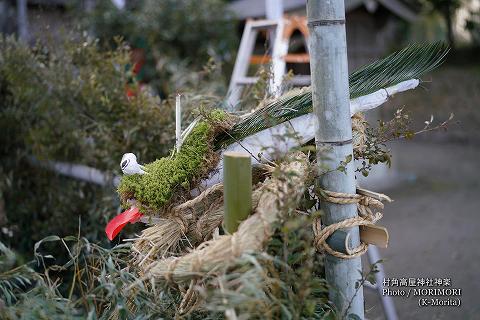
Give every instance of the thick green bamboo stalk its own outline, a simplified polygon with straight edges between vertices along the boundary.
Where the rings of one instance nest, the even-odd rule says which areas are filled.
[[[249,154],[236,152],[225,152],[223,156],[223,169],[224,191],[224,229],[229,233],[234,233],[237,229],[240,223],[248,217],[252,209],[252,178],[251,159]]]
[[[322,166],[319,170],[329,169],[320,172],[319,184],[322,189],[352,194],[356,192],[353,162],[348,163],[345,173],[335,169],[353,153],[352,144],[352,134],[349,103],[349,93],[344,1],[308,0],[307,5],[308,24],[310,33],[309,42],[309,47],[312,81],[312,89],[313,109],[318,121],[316,136],[317,154],[318,163]],[[364,309],[363,288],[356,288],[356,283],[361,277],[359,272],[362,268],[360,257],[352,259],[342,259],[327,255],[325,263],[326,279],[331,286],[330,297],[338,311],[341,318],[345,317],[349,314],[354,314],[364,320]],[[325,214],[321,217],[325,224],[329,225],[357,215],[356,206],[352,204],[348,205],[342,205],[330,203],[324,201],[321,205]],[[353,246],[359,246],[359,231],[357,227],[344,230],[349,233]],[[332,237],[340,233],[336,232]]]

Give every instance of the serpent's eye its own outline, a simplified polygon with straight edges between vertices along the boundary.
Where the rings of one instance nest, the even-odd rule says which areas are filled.
[[[124,169],[126,168],[129,162],[129,159],[124,160],[121,164],[121,168]]]

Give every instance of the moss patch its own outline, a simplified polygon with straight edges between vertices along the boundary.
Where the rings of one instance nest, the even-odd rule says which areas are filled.
[[[121,198],[123,205],[127,205],[126,201],[133,198],[139,202],[139,206],[142,212],[147,214],[158,212],[163,207],[170,202],[177,192],[188,191],[195,182],[204,177],[212,167],[216,165],[218,158],[211,145],[219,124],[227,118],[226,113],[220,110],[214,110],[208,114],[206,118],[198,123],[188,136],[182,145],[181,149],[172,157],[165,157],[145,165],[147,174],[124,175],[118,187],[118,192]]]

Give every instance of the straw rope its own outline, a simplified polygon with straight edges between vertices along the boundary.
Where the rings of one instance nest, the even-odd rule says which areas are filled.
[[[288,208],[295,208],[305,189],[309,174],[307,157],[301,153],[296,153],[289,163],[280,165],[280,173],[269,178],[253,193],[253,197],[258,199],[254,214],[240,224],[238,231],[230,235],[222,235],[216,239],[204,242],[191,252],[182,256],[165,258],[154,262],[147,268],[145,276],[160,281],[164,281],[171,284],[183,283],[209,275],[221,270],[244,253],[260,251],[273,233],[273,225]]]
[[[147,265],[156,259],[179,253],[210,237],[215,228],[219,226],[223,219],[223,185],[217,184],[204,191],[194,199],[190,200],[183,204],[174,208],[167,217],[157,220],[154,225],[143,230],[139,237],[133,241],[133,263],[140,267]]]
[[[213,233],[221,224],[223,220],[223,184],[215,184],[202,192],[194,198],[176,206],[166,209],[161,218],[153,217],[144,220],[144,223],[151,224],[151,226],[143,230],[139,236],[133,239],[128,239],[128,241],[133,241],[133,256],[132,263],[142,268],[157,259],[179,254],[184,253],[201,243],[210,239]],[[253,180],[256,184],[264,180],[275,168],[269,165],[264,164],[253,167]],[[252,199],[252,204],[255,208],[259,199],[258,195],[253,194]]]
[[[203,201],[195,201],[191,200],[190,206],[183,206],[181,211],[174,212],[170,217],[156,220],[155,225],[143,230],[140,236],[134,240],[132,262],[140,268],[146,267],[157,259],[162,259],[174,255],[186,253],[199,244],[211,239],[213,233],[222,223],[224,214],[223,207],[223,185],[219,184],[204,191],[210,197],[203,197]],[[255,209],[259,201],[260,193],[254,192],[252,195],[252,205]],[[192,213],[194,203],[196,207],[197,213]]]
[[[180,303],[177,313],[178,316],[185,315],[199,304],[200,300],[198,292],[194,289],[197,284],[197,280],[196,279],[192,279],[187,289],[182,292],[182,300]]]
[[[218,183],[205,190],[196,197],[181,204],[173,208],[172,212],[183,212],[181,211],[191,210],[200,204],[201,205],[202,205],[213,196],[215,196],[218,194],[223,194],[223,184]],[[191,212],[195,213],[195,211]],[[182,213],[185,214],[184,212]]]
[[[379,212],[375,212],[371,209],[377,209],[382,210],[384,207],[383,201],[391,202],[392,201],[388,196],[363,189],[357,187],[357,194],[352,194],[336,192],[321,189],[317,189],[317,193],[321,199],[328,202],[342,205],[347,204],[357,204],[357,208],[359,216],[343,220],[339,222],[322,227],[320,218],[314,218],[313,227],[315,239],[314,240],[316,248],[338,258],[349,259],[361,256],[368,250],[368,244],[362,242],[359,246],[353,249],[346,248],[347,253],[342,253],[331,248],[326,241],[336,230],[358,226],[367,225],[373,225],[384,216]]]

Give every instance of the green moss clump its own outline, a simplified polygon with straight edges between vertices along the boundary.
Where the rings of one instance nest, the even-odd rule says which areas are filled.
[[[211,145],[215,131],[216,123],[223,121],[226,117],[226,113],[220,110],[214,110],[208,114],[208,120],[203,120],[198,123],[188,136],[179,151],[172,157],[165,157],[145,165],[147,174],[124,175],[118,187],[118,192],[122,200],[123,205],[127,206],[126,199],[134,198],[138,201],[141,211],[146,214],[157,211],[170,201],[176,192],[181,190],[188,191],[192,182],[206,174],[211,167],[215,165],[218,160]]]

